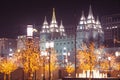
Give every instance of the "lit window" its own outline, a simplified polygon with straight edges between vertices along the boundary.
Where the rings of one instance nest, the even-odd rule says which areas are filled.
[[[80,29],[82,29],[82,26],[80,26]]]
[[[109,27],[106,28],[109,29]]]
[[[59,32],[57,28],[56,31],[57,32]]]
[[[9,51],[12,52],[12,49],[10,47]]]
[[[9,42],[9,46],[10,45],[13,43]]]
[[[68,43],[69,45],[69,42]]]

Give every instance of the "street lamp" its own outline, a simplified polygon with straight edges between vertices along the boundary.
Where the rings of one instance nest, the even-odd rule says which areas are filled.
[[[110,62],[111,60],[111,57],[108,57],[109,63],[109,72],[111,68]],[[109,78],[111,73],[111,71],[109,74]]]
[[[46,48],[48,49],[49,55],[49,80],[51,80],[51,66],[50,68],[51,64],[50,66],[51,62],[51,50],[54,46],[54,42],[51,41],[46,43]]]
[[[67,53],[68,60],[69,60],[70,54],[70,52]]]
[[[48,55],[46,51],[44,53],[42,50],[41,55],[43,58],[43,80],[45,80],[45,59],[47,55]]]

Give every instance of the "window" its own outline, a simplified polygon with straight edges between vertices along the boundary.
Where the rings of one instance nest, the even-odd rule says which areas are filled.
[[[57,52],[58,54],[58,50],[56,50]]]
[[[62,45],[62,43],[59,44]]]
[[[67,44],[70,44],[70,42],[67,42]]]
[[[58,45],[58,43],[55,44]]]
[[[73,41],[70,43],[73,44]]]

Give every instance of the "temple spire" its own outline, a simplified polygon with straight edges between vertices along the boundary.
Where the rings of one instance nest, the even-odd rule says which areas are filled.
[[[46,15],[45,17],[43,25],[44,24],[49,24],[47,22]]]
[[[64,27],[61,19],[61,23],[59,29],[61,37],[62,36],[66,36]]]
[[[52,19],[52,23],[56,23],[56,17],[55,12],[55,8],[53,8],[53,12]]]
[[[92,9],[90,4],[89,11],[89,13],[87,19],[87,25],[88,23],[87,27],[90,29],[91,28],[96,29],[95,22],[95,18],[94,20]]]
[[[60,29],[61,28],[63,28],[63,24],[61,19]]]
[[[48,23],[46,17],[46,15],[43,23],[42,30],[41,32],[44,33],[49,33],[49,28]]]
[[[60,32],[64,32],[64,27],[61,19],[60,30]]]
[[[82,13],[79,24],[77,27],[77,30],[86,29],[87,29],[86,24],[86,19],[84,15],[84,11],[82,11]]]
[[[99,17],[97,15],[96,24],[100,24]]]
[[[86,24],[86,17],[85,19],[84,11],[82,11],[82,15],[80,20],[80,24]]]
[[[98,32],[103,33],[100,21],[98,15],[96,21],[96,26],[98,30]]]
[[[50,32],[59,32],[59,30],[56,19],[55,13],[55,9],[53,7],[53,11],[52,20],[50,26]]]
[[[90,4],[89,10],[88,19],[94,19],[92,9]]]

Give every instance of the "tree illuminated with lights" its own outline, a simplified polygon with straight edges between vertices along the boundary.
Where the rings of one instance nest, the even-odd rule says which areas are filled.
[[[50,70],[52,74],[50,75],[55,74],[53,72],[58,68],[57,59],[57,55],[55,50],[53,49],[51,49],[51,53],[50,58],[51,56],[50,66]],[[45,66],[45,70],[48,71],[49,71],[49,64],[48,62]]]
[[[116,58],[113,54],[107,53],[104,55],[105,58],[101,60],[100,64],[101,70],[107,70],[112,69],[116,70],[118,68],[117,65]],[[110,60],[107,58],[110,57]]]
[[[28,73],[29,77],[29,80],[32,80],[32,76],[34,72],[40,68],[40,64],[43,63],[40,61],[42,61],[40,57],[40,53],[39,49],[35,46],[33,40],[28,41],[30,40],[26,41],[26,49],[21,51],[17,54],[19,59],[17,60],[21,60],[22,65],[24,70],[24,72]]]
[[[77,57],[79,62],[79,68],[85,71],[90,70],[90,74],[91,76],[91,71],[96,68],[95,67],[97,64],[97,60],[96,56],[94,52],[95,48],[94,43],[91,43],[89,47],[88,48],[84,45],[82,46],[82,50],[79,50],[78,53]]]
[[[73,71],[74,72],[75,69],[73,65],[69,63],[65,68],[66,68],[66,72],[68,73],[69,77]]]
[[[12,59],[6,59],[8,58],[1,60],[0,63],[0,72],[3,73],[4,73],[4,80],[6,80],[6,75],[8,75],[8,80],[10,80],[10,73],[17,69],[17,65],[15,63]]]

